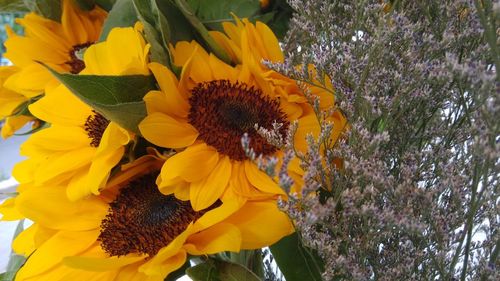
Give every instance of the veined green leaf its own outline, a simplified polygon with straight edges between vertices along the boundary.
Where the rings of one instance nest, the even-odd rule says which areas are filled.
[[[107,37],[112,28],[119,27],[128,27],[133,26],[138,20],[138,18],[133,4],[133,0],[116,0],[116,3],[112,7],[105,22],[100,36],[99,41],[104,41]],[[103,2],[111,2],[109,1],[100,1]]]
[[[151,61],[157,62],[172,68],[170,56],[166,43],[167,41],[162,36],[169,36],[169,30],[168,23],[164,22],[164,26],[160,26],[160,16],[163,17],[156,6],[155,0],[133,0],[134,7],[139,19],[143,23],[144,29],[144,35],[151,46],[150,53],[150,57]],[[161,30],[162,27],[167,30]],[[166,19],[162,20],[166,22]]]
[[[80,75],[58,73],[52,69],[48,68],[55,77],[69,89],[80,99],[102,115],[126,129],[139,134],[137,126],[146,115],[146,111],[145,104],[142,99],[147,92],[156,88],[155,80],[152,76],[138,75],[114,76]]]
[[[3,13],[9,13],[24,12],[28,12],[29,10],[24,1],[22,0],[0,0],[0,11]]]
[[[227,63],[232,63],[228,55],[222,47],[212,38],[207,29],[204,25],[194,13],[191,6],[184,0],[175,0],[176,5],[195,30],[196,30],[203,40],[209,47],[210,51],[215,54],[218,58]]]
[[[322,281],[321,274],[323,271],[323,262],[319,256],[312,250],[304,246],[303,246],[297,233],[292,234],[283,238],[279,241],[270,247],[271,252],[287,281],[301,281],[305,280],[316,281]]]
[[[165,26],[156,26],[162,33],[166,42],[164,43],[170,43],[174,44],[179,41],[190,41],[196,39],[196,35],[190,23],[184,16],[182,11],[175,5],[173,0],[168,1],[160,0],[152,0],[157,4],[153,7],[158,10],[159,14],[163,15],[163,22],[158,23],[163,24],[168,23],[168,34],[165,33]]]
[[[171,54],[168,45],[170,43],[174,43],[172,40],[172,34],[176,36],[183,30],[183,25],[190,26],[180,14],[180,16],[185,22],[179,22],[174,10],[177,8],[167,1],[147,0],[149,1],[137,0],[133,0],[134,5],[136,12],[144,27],[144,34],[147,40],[151,44],[150,55],[151,62],[152,61],[160,63],[168,67],[175,73],[180,74],[180,69],[173,64]],[[171,6],[169,10],[171,17],[167,18],[160,9],[158,2],[160,2],[162,6],[169,5]],[[191,31],[188,30],[189,34],[185,36],[190,37]],[[175,30],[170,28],[175,26]],[[174,23],[171,26],[170,22]],[[178,10],[177,13],[181,14]]]
[[[46,18],[56,21],[60,22],[62,11],[62,6],[60,0],[24,0],[25,6],[31,11],[35,12],[40,15]]]
[[[186,270],[186,274],[195,281],[260,281],[260,279],[252,272],[241,265],[224,261],[214,259],[210,259],[205,262],[189,268]]]
[[[260,4],[259,0],[233,0],[229,1],[211,0],[200,1],[198,0],[186,0],[202,23],[206,25],[209,29],[222,31],[222,27],[221,23],[227,21],[233,21],[232,13],[241,18],[250,18],[256,15],[260,12]]]

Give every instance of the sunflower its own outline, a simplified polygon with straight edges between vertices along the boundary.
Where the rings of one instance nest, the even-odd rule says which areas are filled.
[[[283,98],[274,85],[288,82],[288,80],[265,80],[251,73],[248,66],[244,64],[233,67],[224,63],[211,54],[206,53],[196,42],[182,42],[173,49],[174,64],[184,64],[179,82],[169,69],[153,62],[150,67],[158,82],[161,91],[151,91],[144,97],[149,115],[139,125],[140,132],[148,141],[159,146],[180,150],[177,154],[167,160],[158,179],[159,189],[165,194],[172,194],[181,199],[189,199],[194,210],[201,210],[210,206],[220,198],[224,201],[229,198],[240,196],[251,199],[275,197],[286,193],[248,157],[242,147],[241,139],[246,132],[250,138],[252,148],[257,155],[281,157],[283,153],[279,148],[271,144],[257,132],[255,126],[270,129],[279,124],[278,134],[284,138],[288,128],[294,120],[299,119],[299,128],[294,138],[301,149],[306,150],[305,137],[307,133],[319,133],[319,124],[311,107],[298,89],[293,95],[289,93]],[[302,173],[296,160],[290,167],[298,174]],[[290,99],[295,95],[301,98],[296,100]]]
[[[48,183],[67,185],[67,192],[70,199],[77,200],[92,193],[97,194],[104,185],[110,174],[111,169],[121,160],[126,146],[134,136],[132,134],[110,121],[74,96],[65,86],[59,85],[29,107],[30,111],[38,118],[51,124],[51,126],[33,134],[26,142],[21,145],[21,154],[29,158],[15,166],[13,173],[17,180],[22,183],[33,182],[36,186]],[[86,66],[80,73],[101,75],[148,74],[147,57],[149,46],[145,42],[138,28],[116,28],[111,31],[106,41],[90,46],[85,53],[83,60]]]
[[[13,249],[30,257],[17,274],[16,280],[82,280],[86,277],[90,280],[163,280],[168,274],[181,267],[186,261],[187,255],[204,255],[227,251],[258,248],[271,244],[294,231],[286,215],[277,209],[273,201],[249,202],[235,200],[230,202],[217,202],[202,210],[194,211],[188,202],[179,200],[173,196],[160,193],[155,183],[156,177],[163,161],[148,155],[122,167],[124,171],[119,173],[109,181],[109,185],[99,196],[92,196],[74,203],[67,199],[64,186],[49,186],[41,188],[28,188],[22,191],[15,202],[19,212],[35,222],[34,226],[24,232],[15,240]],[[52,206],[58,206],[57,211]]]
[[[7,52],[3,55],[21,70],[6,81],[6,87],[29,98],[42,94],[46,90],[56,87],[59,83],[39,61],[60,72],[79,73],[85,66],[81,58],[83,51],[98,40],[107,13],[97,6],[91,11],[80,10],[72,0],[63,0],[62,9],[61,23],[46,19],[34,13],[30,13],[17,21],[24,29],[25,36],[16,35],[11,28],[7,27],[8,38],[5,43]]]
[[[11,136],[28,122],[36,120],[31,116],[22,113],[22,105],[26,103],[29,99],[23,95],[10,90],[3,86],[4,82],[11,76],[19,70],[17,67],[11,66],[0,67],[0,121],[4,120],[1,130],[1,135],[3,138],[7,138]]]
[[[295,118],[302,109],[297,107],[296,104],[309,103],[303,93],[304,88],[298,88],[297,82],[290,78],[269,69],[263,62],[267,61],[273,63],[284,63],[284,56],[279,45],[278,40],[270,28],[263,23],[258,21],[254,24],[245,19],[234,18],[234,23],[225,21],[222,25],[225,32],[211,31],[211,35],[226,51],[231,56],[234,63],[246,65],[257,81],[266,81],[270,88],[281,97],[281,102],[293,101],[288,106],[294,106]],[[346,118],[335,104],[335,91],[329,77],[325,75],[321,79],[313,65],[303,66],[299,64],[296,68],[302,72],[305,68],[312,80],[313,84],[304,83],[306,90],[313,97],[318,99],[320,110],[328,114],[324,116],[327,122],[331,122],[334,126],[330,136],[333,144],[348,127]],[[301,117],[297,134],[302,137],[310,133],[317,137],[319,133],[319,125],[317,116],[308,115]],[[302,183],[302,172],[298,164],[298,159],[291,161],[292,171],[288,171],[296,183],[292,191],[297,192]],[[306,151],[307,145],[305,137],[295,138],[295,147],[302,152]],[[334,159],[335,166],[341,167],[341,159]]]

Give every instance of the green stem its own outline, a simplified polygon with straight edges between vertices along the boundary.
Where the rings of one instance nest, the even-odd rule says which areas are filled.
[[[485,7],[491,7],[492,5],[491,0],[486,0],[478,1],[480,0],[475,0],[474,3],[480,19],[481,24],[484,29],[484,34],[489,45],[491,50],[493,60],[496,68],[497,80],[500,80],[500,73],[498,70],[500,66],[500,58],[497,43],[496,27],[493,19],[490,25],[488,21],[485,12]],[[488,10],[491,12],[491,9]]]
[[[180,10],[186,18],[191,24],[198,32],[206,43],[207,43],[211,50],[215,55],[226,63],[231,64],[231,59],[227,54],[217,43],[210,35],[208,31],[201,21],[197,17],[192,10],[188,3],[184,0],[174,0]]]
[[[474,224],[474,218],[477,208],[477,204],[481,199],[476,200],[478,187],[481,173],[480,172],[481,168],[479,163],[476,163],[474,170],[472,188],[472,193],[471,197],[470,208],[467,217],[466,229],[467,233],[467,238],[464,250],[464,257],[461,278],[462,281],[465,281],[466,279],[469,257],[470,248],[472,237],[472,232]]]

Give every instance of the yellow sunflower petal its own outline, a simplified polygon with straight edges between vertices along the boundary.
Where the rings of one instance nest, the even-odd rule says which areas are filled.
[[[186,230],[179,235],[167,246],[159,250],[157,254],[148,261],[139,267],[139,271],[151,276],[158,275],[165,276],[179,267],[185,262],[186,258],[186,252],[182,247],[189,235],[194,231],[191,223],[186,229]]]
[[[51,43],[45,42],[37,38],[31,38],[19,36],[10,36],[5,43],[6,50],[5,57],[12,61],[16,65],[22,66],[34,61],[39,61],[48,62],[54,64],[64,64],[67,58],[67,54],[63,53],[61,49],[59,49]],[[43,52],[39,50],[52,50]]]
[[[265,173],[258,168],[255,164],[249,161],[244,162],[245,171],[248,181],[254,186],[258,189],[264,192],[272,194],[276,194],[285,195],[285,193],[282,188]]]
[[[61,19],[62,26],[64,30],[66,36],[71,42],[78,43],[82,44],[90,41],[87,35],[87,28],[83,22],[85,19],[85,15],[79,15],[87,12],[80,11],[76,6],[75,3],[71,3],[70,1],[63,1],[62,3],[63,9]]]
[[[268,246],[276,242],[285,236],[290,234],[294,231],[292,223],[286,214],[279,210],[276,204],[276,201],[267,201],[261,202],[257,201],[255,202],[248,202],[236,213],[229,217],[226,222],[231,223],[237,226],[241,232],[242,240],[242,249],[254,249]]]
[[[71,173],[75,173],[78,169],[89,165],[92,158],[95,152],[95,148],[91,147],[88,147],[56,154],[48,159],[36,170],[35,175],[35,180],[37,184],[41,184],[50,180],[61,181],[68,178],[71,174]],[[69,175],[64,173],[70,173]]]
[[[85,104],[71,93],[65,86],[61,85],[47,94],[36,102],[30,105],[29,109],[32,114],[40,119],[48,122],[54,124],[70,126],[83,126],[90,115],[92,115],[92,111],[90,107]]]
[[[210,54],[208,62],[213,72],[213,79],[216,80],[225,80],[236,81],[237,73],[236,69],[225,63],[218,58],[214,55]]]
[[[127,265],[140,261],[145,259],[145,256],[132,254],[125,256],[115,256],[109,257],[109,255],[104,252],[98,244],[93,247],[84,253],[78,256],[71,256],[63,258],[63,262],[66,266],[79,269],[90,271],[103,271],[116,270]]]
[[[88,167],[84,167],[72,173],[66,186],[66,192],[67,198],[71,201],[76,201],[85,198],[91,194],[90,188],[86,185],[86,181],[88,173],[87,174]]]
[[[198,48],[200,48],[199,44],[195,41],[188,42],[186,41],[180,41],[176,43],[175,47],[171,45],[170,44],[170,49],[172,53],[172,55],[174,59],[174,64],[178,66],[183,66],[189,59],[197,49]],[[206,52],[203,53],[206,54]]]
[[[5,139],[13,135],[19,130],[25,126],[28,123],[34,120],[34,118],[30,116],[21,115],[19,116],[10,117],[6,118],[5,122],[1,129],[1,137]]]
[[[233,164],[232,177],[230,183],[232,192],[240,196],[247,197],[253,197],[257,191],[254,187],[250,185],[245,172],[244,167],[244,163],[240,162],[236,162]]]
[[[190,201],[192,206],[195,211],[199,211],[207,208],[211,206],[222,194],[226,188],[230,178],[231,174],[231,163],[228,156],[223,156],[210,174],[205,178],[197,182],[193,182],[190,187]]]
[[[21,232],[14,240],[12,244],[12,248],[15,253],[28,257],[32,252],[36,250],[35,241],[35,235],[38,230],[38,226],[37,224],[33,224]]]
[[[148,102],[148,100],[154,102],[162,102],[156,106],[158,106],[161,105],[161,108],[155,107],[158,109],[151,112],[157,111],[166,113],[166,114],[184,118],[187,117],[189,106],[187,101],[187,97],[184,93],[179,91],[177,87],[178,81],[174,74],[170,70],[164,66],[160,64],[156,63],[150,63],[149,67],[153,73],[163,93],[164,98],[162,99],[157,97],[156,100],[150,100],[147,95],[144,99],[148,106],[148,113],[149,111],[149,107],[155,106],[154,104]]]
[[[83,201],[71,202],[66,196],[65,188],[52,186],[49,188],[31,188],[18,195],[16,204],[19,212],[28,218],[47,227],[55,229],[73,230],[77,231],[94,229],[99,227],[101,221],[107,212],[108,206],[97,198],[89,198]],[[57,208],[54,207],[54,202],[57,202]]]
[[[197,130],[192,126],[186,122],[182,122],[162,113],[153,113],[149,115],[139,124],[139,128],[143,136],[152,143],[162,147],[171,148],[181,148],[186,147],[194,143],[194,142],[198,136]]]
[[[185,150],[176,154],[168,159],[166,161],[161,171],[161,179],[166,180],[179,177],[186,181],[191,182],[199,181],[206,177],[215,167],[218,162],[219,157],[217,151],[213,148],[203,143],[196,144],[189,147]],[[162,182],[159,187],[163,187],[163,181]]]
[[[85,250],[95,242],[99,234],[99,230],[91,230],[93,231],[77,232],[63,231],[59,232],[39,247],[30,257],[17,274],[16,279],[23,280],[29,277],[35,276],[61,263],[62,259],[67,256],[76,255]]]
[[[57,80],[51,76],[50,72],[41,65],[37,63],[31,63],[18,72],[14,74],[5,81],[4,86],[9,89],[16,92],[20,93],[28,98],[35,97],[43,93],[44,89],[48,86],[53,84],[50,82],[58,84]]]
[[[264,45],[267,52],[267,56],[263,58],[275,62],[284,62],[284,56],[281,50],[278,40],[270,28],[266,25],[261,22],[257,21],[255,25],[258,36],[262,36],[262,41]]]
[[[80,127],[68,126],[61,126],[53,125],[53,126],[39,131],[31,135],[29,139],[22,145],[22,154],[30,156],[36,156],[39,152],[44,150],[53,152],[73,150],[89,146],[90,140],[84,129]]]
[[[80,280],[91,281],[114,280],[121,280],[119,279],[115,279],[119,271],[93,272],[87,271],[70,268],[60,263],[46,271],[41,274],[35,276],[28,279],[22,279],[28,281],[67,281]],[[17,281],[20,278],[16,278]]]
[[[144,273],[149,276],[150,279],[155,280],[155,278],[163,278],[181,267],[185,263],[187,258],[187,254],[185,250],[181,249],[173,256],[167,259],[160,265],[151,265],[147,267],[144,267]]]
[[[232,62],[236,63],[241,62],[241,49],[232,41],[228,38],[227,39],[226,35],[218,31],[209,31],[210,36],[221,46],[230,57]]]
[[[113,28],[105,41],[90,46],[86,51],[84,55],[85,68],[80,74],[110,75],[129,75],[136,74],[149,75],[147,51],[149,48],[139,31],[131,27]],[[127,41],[127,44],[122,43]]]
[[[239,252],[242,240],[242,238],[239,229],[234,225],[226,223],[220,223],[208,229],[190,236],[184,246],[188,253],[194,255],[201,255],[214,254],[225,251]]]
[[[222,205],[205,213],[202,217],[195,221],[192,231],[194,233],[201,231],[210,227],[224,220],[234,213],[242,206],[243,206],[246,201],[244,198],[240,200],[236,200],[226,201],[222,203]]]
[[[19,182],[22,183],[26,183],[33,182],[34,180],[34,174],[37,167],[39,163],[33,159],[26,159],[28,160],[21,161],[15,164],[12,173],[13,177]]]
[[[86,183],[87,189],[91,191],[94,194],[99,194],[99,189],[104,186],[105,183],[110,174],[111,170],[121,159],[125,151],[124,146],[130,142],[130,136],[128,132],[120,127],[112,121],[106,128],[103,134],[98,148],[96,154],[93,159],[87,175]]]
[[[307,148],[306,136],[311,133],[315,137],[317,137],[320,131],[320,126],[318,121],[316,115],[312,114],[309,114],[299,119],[298,127],[296,133],[294,137],[294,142],[296,149],[302,152],[306,152]]]
[[[172,192],[174,194],[177,199],[185,201],[189,200],[190,196],[190,187],[189,183],[185,182],[184,182],[174,185],[171,194]],[[170,193],[162,192],[165,194],[170,194]]]
[[[205,52],[201,46],[197,46],[197,47],[188,61],[185,65],[190,64],[196,67],[186,68],[189,72],[189,78],[195,83],[199,83],[213,80],[214,78],[212,70],[208,62],[210,56]]]
[[[16,199],[14,196],[13,198],[9,198],[4,201],[0,206],[1,221],[14,221],[19,220],[24,218],[24,216],[17,210],[16,205]]]
[[[1,87],[2,81],[0,78],[0,119],[2,119],[9,116],[13,114],[18,107],[23,103],[27,101],[27,98],[22,95],[6,89]]]
[[[114,280],[118,281],[122,280],[133,281],[145,281],[143,280],[152,281],[163,281],[165,277],[159,276],[155,278],[153,277],[149,277],[142,273],[138,271],[139,264],[132,264],[127,266],[126,266],[120,270],[118,274]]]

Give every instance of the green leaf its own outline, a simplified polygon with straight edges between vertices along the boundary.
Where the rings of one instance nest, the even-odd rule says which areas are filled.
[[[26,258],[23,256],[12,253],[11,255],[8,263],[6,272],[0,274],[0,281],[13,281],[17,272],[25,262]],[[24,229],[24,220],[20,220],[16,228],[13,238],[16,238]]]
[[[163,19],[160,19],[160,24],[168,24],[168,34],[166,31],[165,26],[159,26],[160,30],[162,33],[166,42],[163,43],[170,43],[174,44],[179,41],[190,41],[196,39],[196,33],[192,28],[190,23],[184,16],[181,10],[174,4],[172,0],[168,1],[162,0],[151,0],[155,2],[155,7],[159,12],[159,14],[163,15]]]
[[[219,46],[217,42],[211,37],[206,28],[203,24],[194,13],[192,9],[188,3],[184,0],[174,0],[180,10],[193,27],[203,39],[204,43],[206,43],[211,51],[220,59],[230,65],[231,61],[228,55],[221,46]]]
[[[227,21],[233,21],[231,13],[233,13],[240,18],[250,18],[256,15],[260,12],[260,4],[259,0],[233,0],[229,1],[211,0],[206,0],[202,1],[196,0],[186,0],[202,23],[206,25],[209,29],[222,31],[222,27],[221,23]]]
[[[62,11],[61,0],[24,0],[25,5],[29,10],[41,15],[46,18],[56,21],[60,22]]]
[[[138,75],[114,76],[81,75],[67,74],[61,74],[47,67],[55,77],[76,95],[80,99],[102,115],[126,129],[139,134],[137,126],[146,115],[146,111],[145,104],[142,99],[147,92],[156,88],[155,80],[152,76]]]
[[[133,0],[117,0],[109,12],[100,35],[99,41],[104,41],[107,37],[112,28],[119,27],[128,27],[133,26],[138,20],[138,18],[134,7]]]
[[[93,9],[96,3],[95,4],[95,0],[75,0],[75,1],[82,10],[84,10],[88,11]]]
[[[0,0],[0,11],[3,13],[9,13],[24,12],[28,12],[29,10],[27,6],[25,4],[23,0]]]
[[[265,22],[273,31],[278,38],[279,39],[283,39],[286,34],[288,30],[289,22],[294,12],[290,5],[288,4],[286,0],[276,0],[272,2],[272,6],[270,12],[267,13],[261,16],[258,20]]]
[[[171,62],[171,57],[168,48],[166,48],[170,32],[167,20],[164,17],[157,8],[155,0],[150,0],[146,1],[142,0],[133,0],[134,7],[139,18],[144,26],[144,34],[147,40],[151,44],[150,55],[151,61],[157,62],[167,66],[171,69],[173,69],[173,65]]]
[[[112,8],[116,1],[117,0],[95,0],[96,4],[98,5],[105,10],[109,12]]]
[[[186,274],[195,281],[260,281],[260,279],[253,273],[241,265],[224,261],[214,259],[210,259],[205,262],[189,268],[186,270]]]
[[[194,281],[221,281],[221,280],[218,274],[217,269],[214,265],[208,262],[205,262],[192,267],[186,270],[186,274]]]
[[[259,248],[256,250],[242,250],[238,253],[230,252],[229,255],[230,261],[234,262],[243,266],[250,270],[258,276],[263,277],[264,275],[264,266],[262,252]]]
[[[301,281],[305,280],[316,281],[322,281],[321,274],[323,271],[323,262],[319,256],[312,250],[302,245],[302,244],[297,233],[293,233],[293,234],[283,238],[278,242],[270,247],[271,252],[287,281]]]

